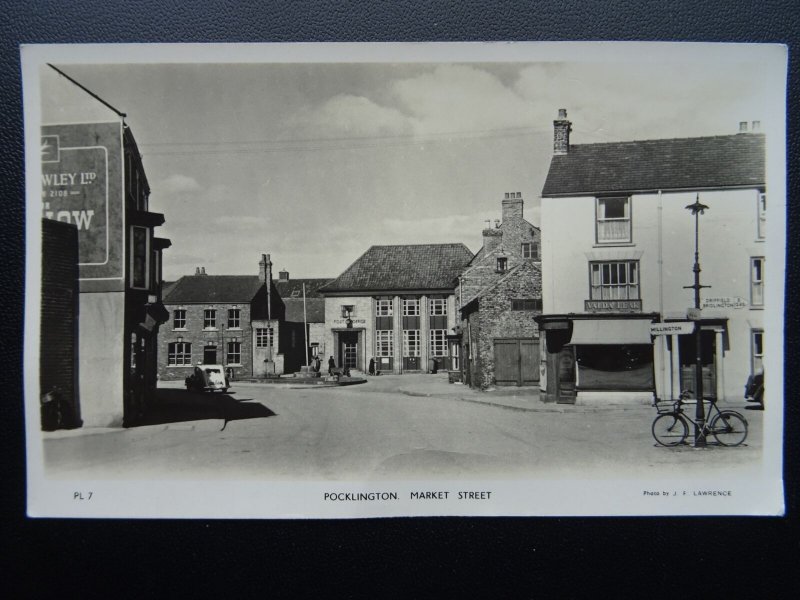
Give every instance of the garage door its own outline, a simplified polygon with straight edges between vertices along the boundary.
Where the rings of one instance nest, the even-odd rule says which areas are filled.
[[[495,375],[495,381],[497,385],[536,385],[539,380],[539,351],[538,340],[531,338],[494,339]]]

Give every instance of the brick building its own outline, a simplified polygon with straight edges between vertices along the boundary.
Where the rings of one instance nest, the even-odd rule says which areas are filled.
[[[302,322],[296,323],[286,321],[286,307],[272,279],[272,264],[268,254],[259,262],[259,275],[207,275],[204,267],[198,267],[194,275],[183,277],[170,286],[170,290],[163,300],[171,319],[163,329],[159,342],[159,378],[166,380],[183,380],[195,364],[222,364],[232,379],[263,377],[296,371],[304,361]]]
[[[47,430],[78,427],[82,424],[78,399],[78,364],[77,359],[78,337],[78,230],[74,224],[42,219],[42,279],[39,378],[41,393],[51,395],[43,406],[42,427]],[[49,402],[60,402],[59,407]]]
[[[474,255],[465,245],[459,243],[382,246],[372,246],[337,278],[319,290],[325,299],[325,341],[326,355],[335,357],[336,365],[366,371],[373,356],[378,370],[392,373],[427,372],[435,368],[450,369],[451,359],[448,350],[447,335],[457,324],[455,293],[458,276]]]
[[[474,387],[484,388],[493,385],[535,385],[539,379],[539,331],[533,316],[540,314],[542,306],[541,293],[540,230],[523,218],[524,202],[519,192],[506,193],[502,201],[502,220],[483,230],[483,246],[460,275],[457,293],[461,315],[460,334],[451,337],[451,355],[458,347],[461,358],[460,369],[465,382]]]

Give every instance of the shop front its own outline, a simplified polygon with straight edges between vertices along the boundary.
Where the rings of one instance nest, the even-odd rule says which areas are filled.
[[[654,365],[654,349],[649,327],[656,315],[647,314],[625,315],[545,315],[536,318],[545,339],[540,352],[543,369],[540,384],[544,401],[569,404],[620,402],[644,403],[652,401],[656,388]]]

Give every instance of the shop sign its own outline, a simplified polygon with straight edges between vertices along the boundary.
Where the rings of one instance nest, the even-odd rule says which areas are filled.
[[[612,312],[631,313],[637,313],[642,311],[642,304],[641,300],[585,300],[585,311],[592,313]]]
[[[702,308],[725,309],[739,309],[748,307],[748,303],[743,299],[739,297],[711,297],[703,299],[702,304]]]
[[[332,321],[334,326],[347,326],[348,322],[354,325],[366,325],[366,319],[335,319]]]
[[[41,186],[43,218],[75,224],[78,231],[79,279],[83,282],[90,280],[119,280],[108,289],[122,286],[124,247],[123,214],[122,128],[120,122],[42,126],[41,131],[41,149],[42,167]]]
[[[650,334],[655,336],[664,335],[684,335],[693,333],[695,325],[693,321],[688,321],[684,322],[654,323],[650,325]]]

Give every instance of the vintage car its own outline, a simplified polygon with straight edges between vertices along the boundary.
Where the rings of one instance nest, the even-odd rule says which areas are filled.
[[[224,367],[220,365],[205,364],[195,366],[192,374],[185,378],[185,384],[188,391],[210,391],[219,390],[223,393],[227,391],[230,386],[228,378],[225,375]]]

